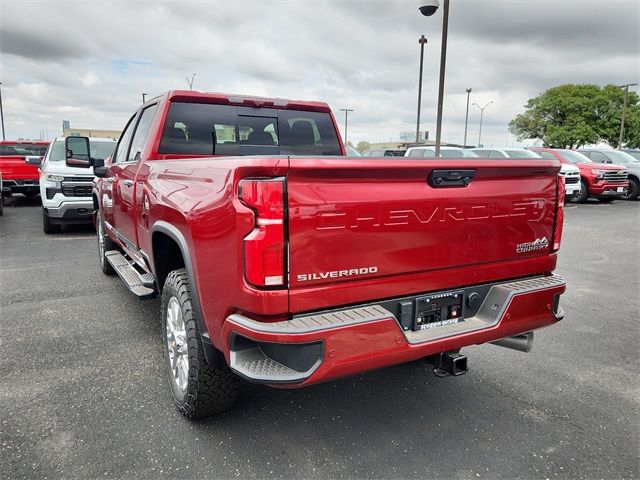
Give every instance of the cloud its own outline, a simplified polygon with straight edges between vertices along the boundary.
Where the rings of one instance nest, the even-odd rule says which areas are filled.
[[[153,96],[167,90],[188,87],[185,78],[195,72],[194,89],[328,101],[334,110],[347,107],[356,110],[349,116],[349,139],[375,141],[397,139],[400,132],[415,130],[419,50],[418,39],[424,33],[429,39],[425,52],[422,128],[434,134],[442,15],[421,17],[414,0],[229,0],[116,2],[3,2],[0,6],[0,63],[7,132],[11,136],[36,136],[46,121],[53,135],[64,118],[77,127],[121,128],[140,103],[143,92]],[[506,127],[528,99],[551,87],[565,82],[607,84],[618,84],[640,80],[640,3],[635,0],[482,0],[453,0],[451,6],[445,98],[443,140],[463,141],[467,88],[473,88],[471,102],[495,102],[485,112],[483,130],[484,143],[502,144],[513,141]],[[469,114],[469,139],[477,138],[479,111],[473,106]]]
[[[3,16],[3,21],[2,30],[0,30],[0,50],[3,54],[12,55],[29,59],[36,59],[49,62],[61,60],[67,58],[76,58],[86,55],[88,51],[84,46],[75,43],[64,38],[57,39],[50,35],[46,34],[36,34],[28,29],[22,30],[18,29],[11,25],[5,25],[6,20]]]
[[[101,83],[98,77],[94,74],[90,72],[87,73],[87,74],[83,76],[80,80],[82,84],[86,87],[91,87],[97,85]]]

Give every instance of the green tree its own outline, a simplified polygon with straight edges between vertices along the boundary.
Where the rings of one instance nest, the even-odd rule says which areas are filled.
[[[601,140],[616,148],[618,147],[622,113],[624,102],[624,90],[617,86],[609,85],[602,89],[596,101],[596,114],[598,118],[598,130],[600,134]],[[623,144],[633,148],[638,145],[640,133],[640,124],[638,123],[640,111],[639,98],[636,93],[630,91],[628,97],[628,101],[625,119],[625,128],[623,140]]]
[[[370,149],[370,143],[366,141],[360,141],[357,146],[357,150],[361,152],[362,152],[366,151]]]
[[[624,95],[623,90],[616,86],[610,85],[601,88],[596,85],[585,84],[581,85],[567,84],[549,89],[539,96],[529,100],[525,106],[525,112],[518,115],[509,123],[509,130],[519,139],[539,139],[549,146],[557,148],[573,148],[604,141],[617,148]],[[640,109],[638,95],[630,91],[628,102],[624,143],[631,147],[640,143]]]

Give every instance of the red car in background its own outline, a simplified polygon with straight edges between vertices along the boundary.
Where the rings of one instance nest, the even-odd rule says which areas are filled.
[[[40,141],[18,140],[16,141],[4,141],[0,142],[0,171],[2,175],[4,187],[10,189],[11,194],[21,193],[29,197],[33,197],[39,195],[39,171],[37,167],[26,163],[25,156],[44,156],[49,145],[49,141]]]
[[[627,169],[616,165],[596,163],[584,155],[574,150],[556,149],[541,147],[530,147],[529,149],[539,154],[544,158],[557,159],[564,163],[573,164],[579,168],[581,179],[581,192],[573,198],[573,202],[584,203],[591,197],[597,198],[600,202],[607,203],[623,197],[629,186]]]

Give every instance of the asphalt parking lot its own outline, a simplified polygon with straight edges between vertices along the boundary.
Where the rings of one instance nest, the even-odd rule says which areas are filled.
[[[640,477],[640,378],[638,374],[640,329],[640,202],[591,203],[568,206],[558,272],[569,285],[561,303],[567,317],[554,327],[537,332],[533,352],[525,354],[490,345],[467,348],[470,371],[463,377],[439,379],[416,362],[301,390],[285,391],[259,387],[248,389],[236,407],[222,416],[196,422],[185,421],[174,408],[163,369],[157,300],[142,302],[133,297],[117,278],[104,276],[99,270],[93,229],[79,226],[48,237],[42,233],[39,200],[16,199],[0,219],[0,478],[221,477],[258,478],[636,478]]]

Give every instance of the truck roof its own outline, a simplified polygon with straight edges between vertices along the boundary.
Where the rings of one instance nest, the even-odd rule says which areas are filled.
[[[110,138],[98,137],[86,137],[92,142],[113,142],[117,141]],[[53,141],[60,141],[64,142],[67,137],[65,136],[58,136],[60,137],[56,137]],[[72,137],[75,135],[69,135]]]
[[[331,113],[329,105],[323,102],[295,100],[290,99],[262,97],[237,94],[227,94],[211,92],[204,92],[181,90],[175,90],[167,92],[167,97],[168,101],[192,103],[208,103],[230,105],[245,106],[261,108],[274,108],[292,110],[300,110]]]

